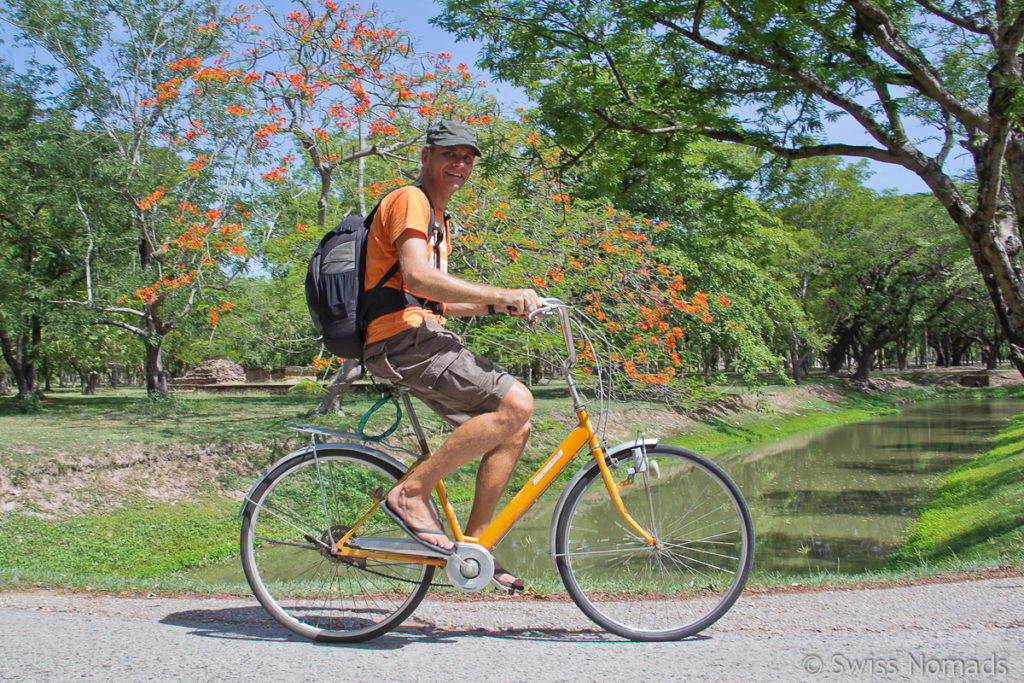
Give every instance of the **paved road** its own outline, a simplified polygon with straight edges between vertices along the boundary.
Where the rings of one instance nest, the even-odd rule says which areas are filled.
[[[604,633],[583,617],[571,603],[520,597],[485,600],[426,601],[399,631],[359,646],[326,646],[295,639],[274,624],[252,600],[93,597],[44,593],[0,593],[0,680],[63,681],[504,681],[741,681],[745,683],[772,681],[1024,681],[1024,577],[975,581],[868,590],[745,595],[728,615],[699,637],[675,643],[632,643]]]

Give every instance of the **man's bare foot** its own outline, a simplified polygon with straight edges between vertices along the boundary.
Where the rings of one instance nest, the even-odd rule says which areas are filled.
[[[389,492],[385,499],[386,505],[382,507],[408,534],[428,547],[433,546],[445,553],[450,553],[454,548],[454,544],[445,534],[441,524],[430,508],[429,503],[417,497],[407,496],[402,488],[396,488]]]
[[[525,587],[525,582],[520,578],[516,577],[506,570],[500,563],[495,560],[494,565],[493,581],[503,589],[510,592],[515,591],[522,591]]]

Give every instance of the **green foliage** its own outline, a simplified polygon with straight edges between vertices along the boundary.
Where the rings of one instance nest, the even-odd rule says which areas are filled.
[[[795,164],[784,179],[774,179],[762,197],[789,229],[799,249],[785,267],[792,274],[791,291],[808,317],[819,325],[817,333],[832,339],[827,358],[835,371],[849,354],[858,360],[857,376],[866,377],[878,349],[897,342],[904,353],[916,330],[935,321],[951,305],[965,297],[972,284],[978,281],[960,237],[949,229],[950,222],[932,196],[920,195],[898,197],[878,194],[864,187],[864,166],[844,166],[832,160],[814,160]]]
[[[173,69],[162,62],[217,48],[215,37],[196,29],[216,16],[216,7],[204,0],[179,2],[129,0],[116,8],[97,0],[85,0],[72,6],[48,0],[40,2],[15,2],[2,9],[4,18],[20,30],[19,38],[44,51],[67,85],[61,95],[84,138],[100,150],[83,158],[89,162],[73,188],[74,201],[62,205],[60,215],[75,217],[73,238],[63,241],[68,257],[75,265],[75,293],[61,298],[62,305],[81,307],[93,314],[93,323],[117,327],[132,333],[145,352],[147,387],[152,391],[167,391],[161,352],[167,334],[197,313],[197,303],[205,293],[228,279],[244,249],[239,222],[231,220],[244,212],[231,204],[222,204],[225,184],[231,188],[235,179],[228,174],[217,179],[203,172],[207,160],[231,155],[227,143],[235,132],[215,109],[190,108],[188,131],[180,131],[181,138],[205,138],[216,131],[218,143],[207,143],[205,156],[187,165],[175,149],[158,144],[179,134],[164,113],[140,106],[143,99],[163,99],[172,89]],[[192,210],[197,203],[214,205],[198,223]],[[179,201],[171,211],[162,200],[173,189]],[[77,158],[75,145],[66,145],[70,158]],[[153,58],[157,44],[162,58]]]
[[[29,395],[39,391],[33,380],[40,371],[51,326],[59,317],[50,301],[68,296],[78,284],[80,274],[73,253],[84,241],[79,231],[82,217],[76,206],[78,197],[110,193],[92,185],[96,178],[94,154],[102,154],[104,147],[74,128],[70,112],[60,109],[43,110],[36,98],[39,90],[47,88],[50,79],[31,74],[18,76],[0,65],[0,303],[0,337],[3,341],[3,357],[19,379],[19,390],[26,405],[30,405]]]
[[[1019,60],[1003,57],[1021,52],[1020,14],[991,1],[968,3],[750,1],[742,3],[629,0],[614,3],[561,0],[539,3],[528,0],[446,0],[438,23],[460,37],[485,41],[482,63],[535,98],[537,122],[563,150],[562,172],[577,173],[580,164],[612,170],[607,183],[591,182],[628,198],[634,185],[646,189],[666,182],[661,171],[681,159],[687,142],[695,137],[741,144],[789,162],[835,156],[857,157],[899,165],[916,173],[929,187],[948,218],[946,232],[966,238],[980,273],[993,281],[989,289],[1005,334],[1018,346],[1024,338],[1024,326],[1007,313],[1024,307],[1024,289],[1016,256],[1007,259],[987,246],[1021,230],[1024,142],[1019,125],[1021,69]],[[949,162],[956,148],[970,149],[976,182]],[[795,326],[796,346],[814,346],[821,332]],[[894,335],[874,324],[869,348]],[[859,125],[865,135],[856,139],[835,124]],[[907,314],[907,300],[888,313],[897,320]],[[683,181],[675,191],[687,196]]]
[[[694,390],[686,375],[689,360],[685,341],[700,328],[714,322],[713,312],[722,314],[722,331],[728,330],[728,300],[700,291],[690,292],[684,277],[663,261],[654,241],[670,225],[630,214],[598,201],[573,202],[558,183],[543,171],[524,164],[519,170],[519,180],[533,189],[529,194],[518,194],[499,177],[485,175],[453,200],[455,216],[461,221],[453,256],[453,270],[473,279],[535,288],[543,296],[555,296],[576,305],[591,318],[590,336],[595,340],[594,347],[579,346],[583,374],[593,377],[610,369],[622,377],[625,393],[658,394],[666,390],[683,402]],[[559,339],[553,325],[537,338],[516,330],[513,322],[500,317],[476,322],[466,331],[468,338],[486,352],[539,374],[544,364],[558,359]],[[505,139],[529,149],[538,137],[528,128],[510,129]]]
[[[989,296],[938,204],[878,196],[864,189],[864,169],[797,161],[786,168],[720,139],[778,152],[780,146],[815,150],[843,100],[824,105],[818,88],[869,93],[867,76],[905,78],[864,36],[850,34],[851,5],[819,2],[820,13],[791,2],[711,3],[673,3],[544,3],[517,1],[448,0],[441,24],[488,40],[484,56],[500,73],[534,93],[538,107],[517,121],[493,118],[494,104],[467,70],[438,55],[422,61],[405,34],[368,12],[303,3],[286,17],[271,9],[218,16],[209,2],[130,2],[116,11],[93,0],[70,6],[48,1],[8,3],[0,12],[28,42],[51,55],[54,66],[4,71],[0,125],[0,330],[8,334],[7,366],[93,377],[109,366],[162,365],[179,373],[215,356],[258,367],[304,364],[319,351],[301,294],[306,258],[326,226],[373,203],[385,189],[415,176],[421,130],[433,116],[457,116],[479,124],[486,151],[473,182],[452,200],[457,242],[451,269],[466,277],[535,288],[585,307],[601,333],[604,354],[640,394],[669,394],[684,407],[704,402],[703,382],[715,383],[728,370],[753,385],[809,362],[831,341],[833,354],[870,352],[938,340],[950,348],[983,345],[992,355],[1004,339],[979,301]],[[910,38],[941,37],[929,53],[952,95],[975,107],[987,107],[991,47],[899,3],[880,3]],[[456,323],[477,349],[532,380],[550,373],[558,342],[549,326],[528,335],[515,321],[500,316]],[[719,42],[798,66],[822,81],[813,88],[791,87],[796,76],[693,40],[703,24]],[[903,95],[863,112],[876,117],[883,110],[941,128],[950,124],[921,95]],[[159,60],[146,51],[147,41],[162,44]],[[976,193],[982,184],[960,184],[953,189]],[[752,200],[753,181],[767,189]]]

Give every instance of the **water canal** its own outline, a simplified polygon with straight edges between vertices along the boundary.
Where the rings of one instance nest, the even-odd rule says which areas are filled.
[[[815,570],[850,573],[885,565],[893,547],[905,535],[908,523],[918,509],[932,499],[943,473],[989,449],[988,439],[1004,427],[1011,416],[1024,410],[1020,400],[979,400],[933,401],[912,405],[897,414],[728,454],[719,460],[739,484],[752,508],[757,536],[757,569],[797,574]]]
[[[721,454],[714,459],[735,479],[751,507],[757,540],[755,571],[801,575],[819,570],[851,574],[884,565],[917,509],[932,498],[943,473],[989,449],[987,440],[1005,426],[1011,416],[1024,411],[1022,401],[1009,399],[937,400],[911,405],[896,414]],[[557,497],[550,494],[499,545],[497,556],[526,577],[552,571],[547,552],[550,511]]]

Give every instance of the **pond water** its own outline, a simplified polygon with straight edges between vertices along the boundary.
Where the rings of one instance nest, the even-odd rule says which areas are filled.
[[[817,570],[852,573],[884,565],[895,544],[901,540],[915,511],[932,499],[943,473],[989,449],[987,440],[1006,425],[1010,417],[1024,410],[1024,402],[1007,399],[932,401],[911,405],[897,414],[721,454],[715,459],[737,483],[751,507],[756,537],[755,570],[801,574]],[[502,542],[495,554],[526,577],[552,571],[547,552],[550,515],[557,496],[550,492]]]
[[[1008,399],[979,399],[975,400],[933,401],[909,406],[897,414],[721,454],[715,459],[739,485],[751,509],[756,533],[755,570],[799,575],[818,570],[853,573],[884,565],[917,509],[931,500],[943,473],[989,449],[988,439],[1004,427],[1011,416],[1024,411],[1024,402]],[[528,580],[552,574],[548,552],[551,512],[560,494],[550,490],[502,541],[494,555]],[[229,566],[211,567],[196,571],[207,580],[238,580],[241,573],[236,561]],[[467,511],[459,510],[461,518],[469,517]]]
[[[934,401],[909,406],[898,414],[732,453],[717,460],[739,484],[751,507],[757,537],[756,568],[798,573],[816,570],[850,573],[885,565],[893,546],[905,536],[909,522],[918,509],[932,499],[944,473],[990,448],[988,439],[1002,429],[1011,417],[1024,409],[1020,400],[978,400]]]

